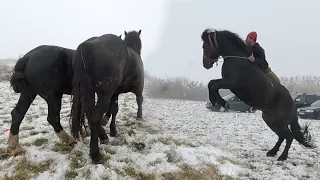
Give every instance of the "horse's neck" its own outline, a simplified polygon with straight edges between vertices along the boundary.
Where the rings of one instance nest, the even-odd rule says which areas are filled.
[[[141,56],[141,51],[139,49],[129,46],[128,45],[128,49],[130,49],[136,53],[140,56]]]

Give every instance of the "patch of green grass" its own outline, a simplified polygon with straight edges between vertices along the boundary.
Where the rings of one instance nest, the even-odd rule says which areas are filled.
[[[136,150],[140,151],[144,150],[146,146],[144,142],[133,142],[132,144],[135,148]]]
[[[173,139],[173,141],[177,146],[181,146],[182,144],[183,143],[177,140]]]
[[[73,148],[73,147],[63,143],[57,142],[59,143],[56,143],[52,149],[52,150],[56,152],[60,152],[64,154],[69,153]]]
[[[3,123],[11,123],[11,121],[9,120],[3,120]]]
[[[27,127],[23,127],[20,129],[24,131],[25,130],[33,130],[35,128],[33,127],[25,126]]]
[[[82,166],[82,164],[84,160],[83,159],[83,153],[80,151],[75,151],[71,156],[70,164],[70,168],[72,169],[81,168]]]
[[[15,169],[13,171],[12,176],[7,176],[7,174],[4,178],[4,180],[23,180],[30,179],[49,169],[50,165],[52,162],[52,160],[51,160],[44,162],[35,164],[28,161],[26,157],[24,156],[17,164],[15,167]]]
[[[171,139],[167,138],[158,138],[159,142],[163,143],[161,144],[170,145],[171,143]]]
[[[83,176],[85,179],[86,180],[91,180],[91,171],[92,170],[88,169],[84,172],[83,171]]]
[[[67,180],[76,178],[78,175],[78,173],[76,171],[72,170],[68,170],[65,174],[65,179]]]
[[[234,180],[234,178],[230,176],[226,176],[221,174],[219,171],[218,167],[213,165],[203,168],[199,169],[195,169],[187,165],[186,165],[182,167],[180,171],[176,172],[168,173],[166,173],[162,175],[164,179],[173,180]]]
[[[197,145],[196,145],[191,142],[182,141],[176,140],[173,139],[172,141],[178,146],[184,145],[187,146],[193,147],[197,147]]]
[[[125,175],[132,177],[137,180],[155,180],[156,178],[154,174],[148,174],[150,173],[146,174],[141,172],[137,173],[133,167],[128,167],[124,169],[125,173]]]
[[[114,140],[110,142],[110,145],[115,146],[121,146],[128,145],[129,144],[125,138],[125,137],[120,134],[119,135],[119,131],[117,135],[117,136],[119,136],[114,139]]]
[[[27,116],[26,119],[28,122],[32,122],[33,118],[32,116]]]
[[[134,137],[136,134],[136,132],[132,129],[131,129],[128,131],[128,135],[131,136],[133,135]]]
[[[6,149],[0,149],[0,160],[5,160],[9,158],[10,158],[10,153],[7,152]]]
[[[45,134],[50,133],[48,131],[44,130],[39,133]]]
[[[38,138],[40,139],[36,139],[34,143],[33,144],[33,145],[38,146],[42,146],[42,145],[47,143],[48,141],[48,139],[44,138]]]
[[[32,136],[39,134],[39,132],[35,131],[31,131],[30,134]]]
[[[135,171],[136,170],[132,167],[126,167],[124,170],[126,174],[127,175],[132,177],[133,176],[136,174]]]

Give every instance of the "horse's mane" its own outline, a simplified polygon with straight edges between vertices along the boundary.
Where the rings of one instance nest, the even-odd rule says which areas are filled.
[[[244,40],[241,39],[238,34],[232,32],[227,30],[218,31],[208,28],[202,32],[202,33],[201,37],[202,41],[208,41],[208,35],[213,32],[216,32],[218,38],[221,37],[224,39],[227,39],[231,41],[233,45],[234,45],[239,48],[239,49],[243,51],[249,56],[253,53],[252,52],[245,43]]]
[[[132,49],[140,55],[141,55],[142,44],[141,41],[139,33],[136,31],[132,31],[128,32],[125,36],[124,41],[127,46]]]

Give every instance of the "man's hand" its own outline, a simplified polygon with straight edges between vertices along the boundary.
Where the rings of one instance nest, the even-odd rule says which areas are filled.
[[[255,60],[254,55],[253,57],[253,53],[252,55],[247,58],[252,62],[256,61]]]

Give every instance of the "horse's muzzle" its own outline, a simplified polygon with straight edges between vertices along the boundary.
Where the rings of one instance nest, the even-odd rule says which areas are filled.
[[[217,62],[218,59],[213,59],[206,56],[204,56],[203,59],[203,67],[207,69],[208,69],[212,68],[214,63]]]

